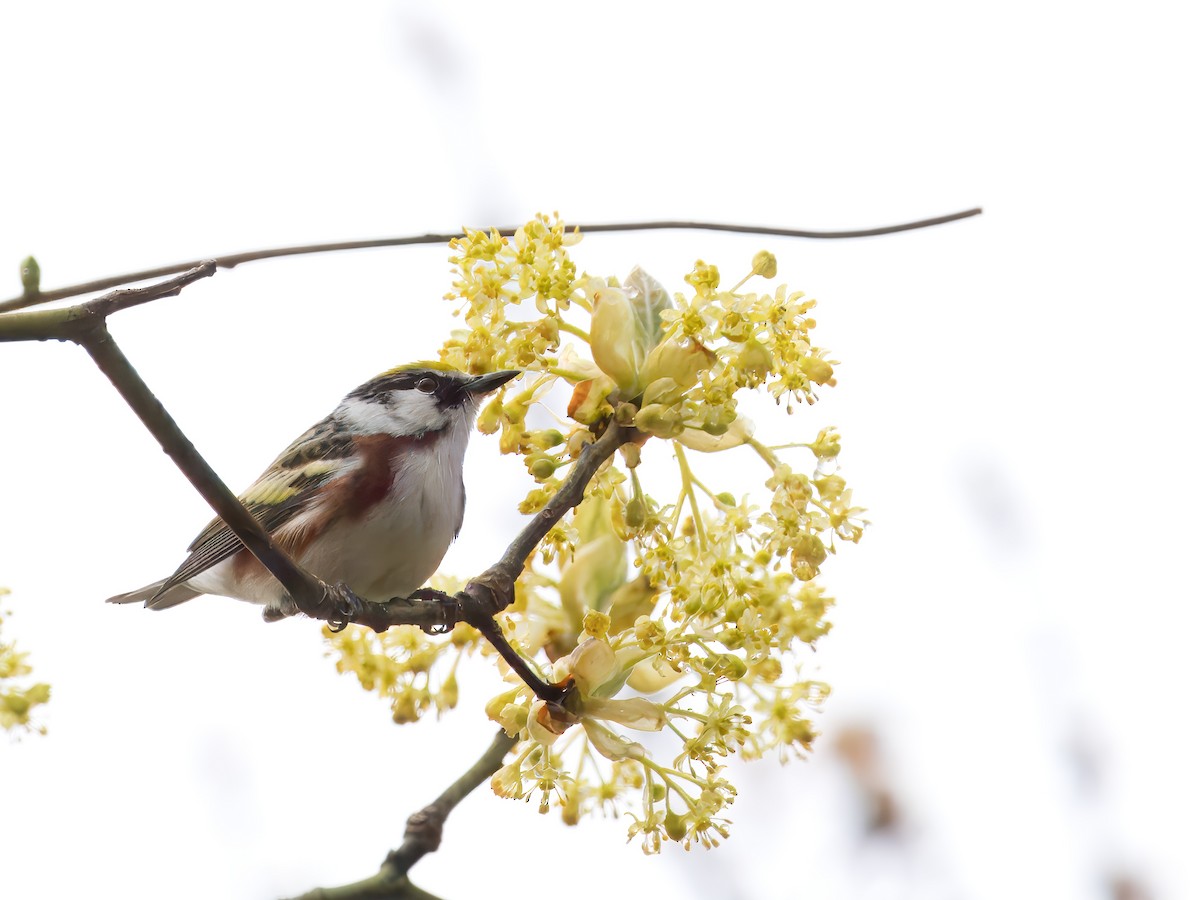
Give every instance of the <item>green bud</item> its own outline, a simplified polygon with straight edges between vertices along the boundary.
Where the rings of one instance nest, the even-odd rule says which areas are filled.
[[[639,498],[634,498],[625,506],[623,519],[626,525],[630,528],[639,528],[645,523],[646,517],[646,511],[644,502]]]
[[[674,841],[679,841],[683,840],[687,833],[687,828],[685,820],[679,814],[672,812],[668,812],[664,819],[664,829],[668,837]]]
[[[654,782],[650,789],[652,798],[654,802],[662,802],[666,795],[666,786],[659,782]]]
[[[538,483],[544,482],[553,477],[557,469],[556,463],[551,458],[544,456],[539,456],[527,462],[527,466],[530,473]]]
[[[744,644],[745,638],[736,628],[728,628],[718,633],[717,640],[728,649],[734,649]],[[726,618],[728,621],[728,614]]]
[[[546,429],[533,432],[528,436],[529,443],[541,450],[547,450],[560,445],[566,440],[561,432],[556,429]]]
[[[21,263],[20,274],[24,295],[28,297],[37,295],[40,291],[40,267],[36,260],[33,256],[29,256]]]
[[[731,680],[739,680],[747,673],[747,665],[741,657],[733,654],[723,654],[718,657],[719,663],[718,670],[721,675]]]
[[[635,418],[635,425],[639,430],[664,438],[672,438],[681,433],[684,429],[679,411],[660,404],[652,404],[641,409]]]

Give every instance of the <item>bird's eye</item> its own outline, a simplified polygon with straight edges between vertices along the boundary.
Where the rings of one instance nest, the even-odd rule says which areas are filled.
[[[421,392],[427,394],[432,394],[436,391],[437,385],[436,381],[432,378],[426,377],[419,380],[416,385],[416,389]]]

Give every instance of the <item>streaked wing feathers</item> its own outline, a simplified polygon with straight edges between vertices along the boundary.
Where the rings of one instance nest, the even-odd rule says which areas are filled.
[[[337,431],[331,418],[327,418],[293,442],[239,498],[251,514],[268,533],[273,533],[303,511],[322,486],[348,468],[355,449],[351,436]],[[159,595],[190,579],[233,555],[242,548],[242,543],[222,519],[216,517],[189,546],[190,554],[179,568],[164,582]]]

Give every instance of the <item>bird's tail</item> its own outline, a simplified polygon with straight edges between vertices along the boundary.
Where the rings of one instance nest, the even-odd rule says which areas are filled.
[[[198,596],[201,592],[192,589],[183,584],[179,584],[163,590],[166,579],[164,579],[133,591],[111,597],[105,602],[120,604],[143,602],[149,609],[160,610],[172,607]]]

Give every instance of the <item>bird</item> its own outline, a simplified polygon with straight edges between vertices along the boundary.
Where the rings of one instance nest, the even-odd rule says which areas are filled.
[[[466,500],[462,474],[469,433],[482,398],[521,374],[513,369],[472,376],[440,363],[420,362],[392,368],[352,390],[331,413],[291,443],[239,498],[277,544],[305,569],[330,584],[343,584],[365,601],[381,602],[411,596],[435,571],[462,525]],[[168,609],[203,594],[226,596],[263,606],[263,618],[274,622],[296,609],[282,585],[254,558],[228,526],[217,517],[188,546],[189,554],[172,575],[136,590],[110,597],[107,602],[121,604],[142,602],[152,610]]]

